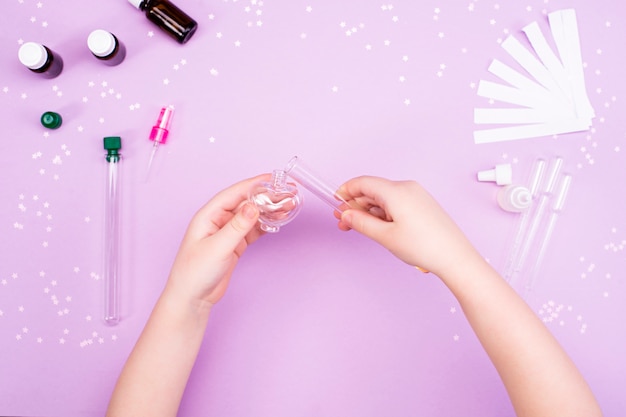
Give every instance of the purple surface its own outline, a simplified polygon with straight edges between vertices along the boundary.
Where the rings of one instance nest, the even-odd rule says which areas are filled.
[[[510,161],[516,182],[523,181],[536,157],[563,156],[574,183],[551,241],[531,305],[572,356],[596,393],[607,417],[623,416],[626,367],[624,326],[620,319],[626,315],[624,279],[626,233],[624,89],[623,70],[626,6],[613,1],[442,2],[225,1],[178,0],[177,4],[199,22],[200,29],[184,47],[168,38],[124,1],[54,1],[6,0],[0,18],[0,118],[5,135],[0,145],[0,415],[102,415],[117,376],[165,281],[183,231],[194,211],[217,191],[238,180],[283,166],[295,153],[337,183],[360,174],[419,180],[440,200],[480,250],[498,269],[503,265],[516,225],[515,216],[500,210],[495,203],[496,185],[476,182],[475,172]],[[228,294],[214,312],[179,415],[262,416],[379,415],[509,416],[514,414],[497,375],[450,293],[439,281],[397,261],[383,249],[353,233],[340,233],[328,208],[310,196],[297,220],[252,247],[239,265]],[[475,94],[479,79],[491,79],[486,67],[495,58],[511,63],[498,43],[534,20],[546,27],[545,13],[565,8],[577,9],[588,96],[597,114],[590,132],[475,146],[472,110],[487,103]],[[102,136],[123,137],[123,319],[116,328],[102,323],[102,233],[105,165]],[[48,81],[28,72],[17,60],[19,44],[26,41],[42,42],[63,56],[66,68],[59,77]],[[89,55],[86,45],[87,34],[96,27],[110,30],[127,45],[127,59],[118,67],[106,67]],[[147,136],[163,104],[177,107],[169,142],[160,149],[148,183],[143,181],[151,145]],[[48,131],[38,121],[46,110],[58,111],[65,119],[60,130]]]

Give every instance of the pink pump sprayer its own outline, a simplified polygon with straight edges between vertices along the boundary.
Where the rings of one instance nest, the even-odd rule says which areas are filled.
[[[170,105],[162,108],[156,123],[152,128],[149,139],[154,142],[153,145],[148,164],[146,175],[146,180],[148,179],[149,173],[157,150],[160,144],[165,143],[168,137],[169,130],[174,112],[174,106]]]

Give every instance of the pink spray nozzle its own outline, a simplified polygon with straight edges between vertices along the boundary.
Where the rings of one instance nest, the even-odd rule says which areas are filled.
[[[152,142],[153,141],[160,143],[165,143],[167,139],[171,122],[173,115],[174,111],[174,107],[170,105],[162,108],[156,123],[152,128],[149,138]]]

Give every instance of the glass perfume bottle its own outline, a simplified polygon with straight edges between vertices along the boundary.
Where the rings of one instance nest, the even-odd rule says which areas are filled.
[[[147,18],[171,36],[178,42],[182,44],[186,43],[192,36],[195,32],[198,26],[197,22],[168,0],[127,0],[136,8],[144,12]]]
[[[293,220],[301,209],[303,201],[302,195],[295,184],[287,183],[287,176],[285,170],[274,170],[271,178],[269,182],[263,181],[255,184],[249,192],[249,199],[258,209],[260,214],[259,219],[261,229],[267,232],[273,233],[278,232],[280,228]]]
[[[62,72],[63,66],[63,61],[61,56],[44,45],[33,42],[26,42],[19,48],[18,57],[21,63],[32,71],[46,78],[53,78],[57,76]]]
[[[100,29],[98,29],[91,32],[87,39],[88,48],[97,59],[106,65],[113,66],[120,64],[124,59],[126,55],[126,49],[123,43],[121,43],[115,35],[107,31]]]

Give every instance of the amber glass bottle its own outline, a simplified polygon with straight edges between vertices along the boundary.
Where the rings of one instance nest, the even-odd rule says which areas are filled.
[[[57,76],[62,72],[63,66],[63,60],[59,55],[44,45],[33,42],[26,42],[19,48],[18,57],[21,63],[32,71],[46,78],[53,78]]]
[[[171,36],[178,42],[182,44],[186,43],[191,37],[197,29],[197,22],[168,0],[129,0],[129,2],[139,10],[144,11],[147,18]]]
[[[115,35],[107,31],[100,29],[92,31],[88,37],[87,44],[89,49],[96,58],[106,65],[112,66],[120,64],[124,59],[126,55],[126,49],[123,43],[121,43]]]

